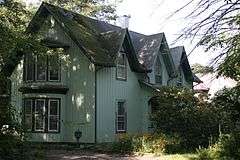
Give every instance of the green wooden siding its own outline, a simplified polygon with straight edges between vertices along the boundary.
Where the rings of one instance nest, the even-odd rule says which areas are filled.
[[[61,98],[61,118],[60,123],[61,129],[60,133],[31,133],[29,137],[32,141],[49,142],[75,142],[74,132],[78,129],[83,132],[80,141],[87,143],[94,143],[95,119],[95,75],[95,71],[94,67],[71,39],[62,31],[61,27],[57,25],[51,17],[47,21],[52,23],[46,23],[40,31],[39,33],[44,36],[52,38],[58,41],[69,45],[71,47],[66,50],[66,54],[63,58],[61,62],[61,83],[53,82],[41,82],[43,83],[56,84],[54,85],[61,84],[66,85],[69,89],[66,95],[58,94],[23,94],[17,90],[23,85],[22,78],[22,71],[23,69],[22,64],[19,64],[17,68],[14,72],[12,76],[12,104],[21,110],[22,106],[22,97],[42,97]],[[40,83],[35,82],[34,85],[39,85]]]
[[[141,89],[138,80],[137,74],[131,71],[129,65],[127,65],[127,81],[116,80],[116,67],[108,68],[103,68],[97,71],[97,142],[107,142],[114,141],[116,137],[115,128],[115,121],[116,103],[118,99],[126,100],[127,120],[127,133],[131,134],[136,133],[141,133],[147,130],[143,124],[147,118],[147,107],[148,107],[147,103],[150,98],[143,94],[144,91]]]

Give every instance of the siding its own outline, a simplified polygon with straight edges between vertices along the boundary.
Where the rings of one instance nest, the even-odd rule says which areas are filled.
[[[144,96],[143,92],[139,85],[138,80],[137,74],[131,71],[128,64],[127,75],[127,81],[116,80],[116,67],[108,68],[103,68],[97,71],[97,142],[107,142],[114,141],[116,137],[115,128],[115,123],[116,101],[118,99],[122,99],[126,100],[127,120],[127,133],[131,134],[135,133],[141,133],[145,130],[143,124],[146,119],[147,109],[147,105],[148,99],[146,95]]]
[[[52,84],[63,84],[68,86],[69,90],[66,95],[58,94],[26,94],[22,95],[18,90],[22,85],[22,77],[23,69],[22,64],[19,64],[12,76],[12,104],[20,111],[22,108],[22,97],[37,97],[41,96],[44,97],[61,98],[62,102],[61,103],[61,132],[53,134],[47,133],[33,133],[29,134],[29,139],[33,141],[48,142],[77,142],[74,136],[74,132],[78,129],[83,132],[82,134],[82,138],[80,138],[80,142],[90,143],[94,143],[95,119],[95,74],[94,67],[86,57],[79,49],[73,41],[63,32],[61,27],[57,25],[50,16],[39,32],[39,34],[52,38],[58,41],[69,45],[71,47],[66,51],[66,55],[62,56],[61,73],[61,83],[49,82],[45,82]],[[40,83],[35,83],[36,86]]]

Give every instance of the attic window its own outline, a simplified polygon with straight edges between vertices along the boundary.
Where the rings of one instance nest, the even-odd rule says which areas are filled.
[[[158,84],[162,84],[162,74],[161,63],[159,57],[157,57],[155,67],[155,83]]]
[[[116,71],[116,78],[119,80],[126,80],[127,78],[127,67],[126,54],[122,48],[117,58]]]

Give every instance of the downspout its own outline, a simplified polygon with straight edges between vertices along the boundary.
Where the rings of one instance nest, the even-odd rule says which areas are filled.
[[[98,71],[95,67],[95,132],[94,139],[94,143],[97,143],[97,71]]]

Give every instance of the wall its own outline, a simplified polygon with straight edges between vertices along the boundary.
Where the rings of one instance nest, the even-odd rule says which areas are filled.
[[[138,77],[136,73],[131,71],[128,63],[127,66],[127,81],[116,80],[116,67],[108,68],[102,68],[97,71],[97,135],[98,133],[97,140],[99,142],[108,142],[116,140],[117,135],[115,132],[115,115],[117,107],[116,105],[117,99],[122,99],[126,100],[127,120],[127,133],[131,134],[135,133],[141,133],[145,130],[143,123],[145,123],[147,115],[147,95],[143,95],[143,91],[138,82]]]
[[[61,119],[60,121],[61,129],[60,133],[53,134],[47,133],[32,133],[28,136],[32,141],[49,142],[75,142],[74,132],[78,129],[83,132],[82,138],[80,140],[81,142],[92,143],[94,142],[95,120],[95,70],[94,65],[90,63],[90,62],[71,39],[65,34],[60,26],[50,17],[49,17],[39,32],[39,34],[48,37],[50,37],[58,41],[69,45],[71,47],[65,51],[66,55],[62,55],[61,66],[61,83],[49,82],[45,82],[53,85],[57,85],[61,84],[66,85],[69,89],[66,95],[60,94],[37,94],[39,93],[31,94],[26,94],[22,95],[18,90],[23,84],[22,79],[23,68],[21,63],[16,68],[12,76],[12,105],[13,103],[20,112],[22,108],[22,97],[37,97],[41,96],[44,97],[61,98]],[[31,83],[34,85],[40,85],[44,83]]]

